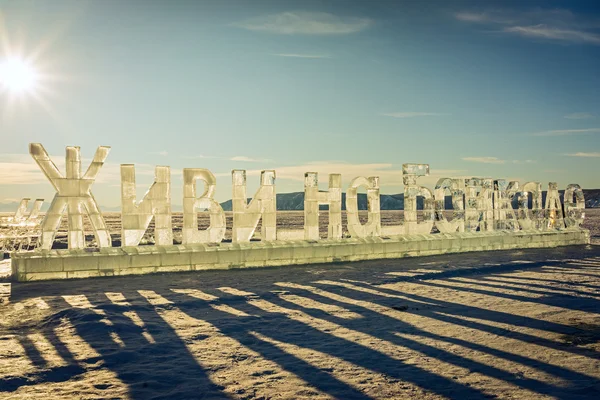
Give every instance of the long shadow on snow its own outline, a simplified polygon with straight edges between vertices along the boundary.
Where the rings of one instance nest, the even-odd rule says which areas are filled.
[[[469,387],[416,366],[404,363],[387,355],[349,340],[337,337],[312,327],[302,322],[293,320],[280,313],[268,312],[245,302],[245,298],[241,296],[234,306],[239,310],[258,317],[240,318],[238,323],[229,322],[228,314],[206,307],[206,301],[195,299],[184,295],[164,292],[159,294],[175,303],[178,307],[192,317],[203,319],[214,325],[223,333],[231,337],[265,357],[277,363],[283,368],[297,375],[322,391],[330,394],[337,398],[365,398],[365,396],[338,384],[331,386],[332,376],[310,365],[264,341],[260,340],[250,332],[255,332],[280,342],[287,343],[321,352],[373,371],[381,373],[398,380],[409,381],[426,390],[453,398],[487,398],[484,394],[477,389]]]
[[[351,289],[343,288],[335,294],[343,293],[350,302],[340,301],[309,291],[293,294],[299,294],[316,301],[341,307],[364,316],[369,322],[358,320],[351,320],[337,317],[321,310],[304,308],[275,296],[269,297],[270,301],[280,304],[284,307],[304,312],[318,318],[389,341],[397,345],[411,349],[430,357],[484,374],[539,393],[567,399],[579,394],[581,382],[587,382],[592,390],[600,381],[562,367],[545,363],[541,361],[503,351],[462,339],[439,335],[419,329],[398,319],[389,317],[351,302],[353,300],[367,301],[373,304],[390,308],[398,305],[398,301],[368,293],[352,291]],[[438,348],[396,335],[396,333],[405,333],[461,346],[477,351],[543,371],[556,377],[568,381],[572,384],[572,388],[564,388],[548,384],[534,379],[530,379],[462,357]],[[410,309],[423,309],[423,303],[402,301]],[[428,309],[423,312],[413,313],[437,319],[437,314]],[[443,313],[452,313],[452,308],[444,308]],[[390,327],[383,332],[379,327]],[[460,320],[456,323],[464,322]]]

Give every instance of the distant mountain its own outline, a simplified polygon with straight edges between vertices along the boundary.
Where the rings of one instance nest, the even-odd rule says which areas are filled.
[[[292,193],[281,193],[276,195],[277,205],[277,210],[303,210],[304,206],[304,192],[296,192]],[[394,194],[394,195],[380,194],[380,204],[381,210],[404,210],[404,198],[403,194]],[[600,208],[600,189],[584,189],[584,193],[586,208]],[[365,193],[358,193],[358,206],[359,210],[367,210],[367,198]],[[225,211],[232,211],[232,202],[229,200],[220,204]],[[452,204],[451,197],[446,195],[445,204],[446,209],[452,209]],[[345,210],[345,204],[346,194],[342,192],[342,209]],[[421,210],[423,206],[422,198],[417,199],[417,207]],[[546,195],[546,191],[542,191],[543,204],[545,203]],[[559,193],[562,201],[564,191],[560,189]]]
[[[304,192],[295,192],[293,193],[283,193],[277,194],[277,210],[303,210],[304,204]],[[404,201],[403,194],[395,194],[393,195],[381,194],[380,199],[381,210],[403,210],[404,206]],[[600,189],[584,189],[584,193],[586,208],[600,208]],[[19,202],[6,202],[0,204],[0,213],[14,213],[19,206]],[[367,210],[367,199],[365,193],[358,193],[358,204],[359,210]],[[110,207],[103,206],[99,206],[103,212],[121,212],[121,206]],[[226,212],[232,210],[231,199],[220,204]],[[447,196],[445,201],[446,209],[452,209],[451,197]],[[51,201],[49,198],[42,206],[42,212],[47,211]],[[180,205],[172,205],[173,212],[182,212],[182,206]],[[346,195],[342,192],[342,209],[345,210],[345,201]],[[418,208],[422,208],[422,198],[419,198],[417,203]],[[543,204],[545,203],[546,195],[546,191],[542,192]],[[33,206],[34,198],[29,202],[29,210]],[[559,193],[562,201],[564,191],[560,189]]]

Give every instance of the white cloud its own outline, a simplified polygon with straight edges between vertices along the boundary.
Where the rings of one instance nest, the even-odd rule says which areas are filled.
[[[512,163],[519,164],[529,164],[537,162],[535,160],[527,159],[525,160],[511,160]]]
[[[295,35],[293,34],[316,35],[334,35],[355,33],[369,28],[374,22],[370,19],[366,18],[337,16],[329,13],[318,12],[294,11],[252,18],[232,25],[248,30],[278,34]]]
[[[462,12],[458,12],[454,14],[455,18],[461,21],[470,22],[478,22],[476,23],[489,22],[490,20],[489,15],[485,13],[481,13],[469,12],[466,11]]]
[[[332,57],[327,55],[308,54],[288,53],[276,53],[271,55],[276,56],[283,57],[298,58],[319,59],[328,59]]]
[[[45,176],[37,164],[29,154],[0,154],[0,185],[25,185],[50,184]],[[120,163],[105,162],[97,176],[96,183],[109,183],[120,182]],[[154,166],[149,164],[135,164],[136,170],[136,176],[154,176]],[[49,155],[61,173],[65,175],[65,155]],[[82,172],[85,172],[92,160],[89,158],[82,158]],[[173,175],[176,170],[172,170]]]
[[[503,13],[490,11],[482,12],[474,12],[464,11],[455,13],[454,16],[457,20],[473,23],[487,23],[508,24],[514,22],[514,19],[508,15]]]
[[[600,152],[578,152],[576,153],[565,154],[568,156],[577,157],[585,157],[583,158],[592,157],[600,157]]]
[[[481,156],[477,157],[464,157],[461,159],[465,161],[474,162],[492,164],[503,164],[507,161],[505,160],[499,159],[496,157]]]
[[[465,157],[461,159],[465,161],[474,162],[492,164],[503,164],[507,163],[520,164],[528,164],[535,163],[535,161],[530,159],[522,160],[506,160],[500,159],[496,157],[482,156],[476,157]]]
[[[305,172],[317,172],[321,181],[326,183],[328,178],[328,174],[334,173],[338,173],[342,174],[343,185],[347,186],[353,178],[360,176],[379,176],[381,187],[390,186],[403,186],[403,176],[401,166],[396,167],[390,163],[354,164],[338,161],[317,161],[300,165],[290,166],[282,166],[275,168],[277,180],[289,180],[299,182],[303,182]],[[465,171],[462,170],[439,170],[431,169],[429,176],[419,178],[419,183],[425,185],[433,185],[442,177],[454,177]],[[247,176],[260,176],[261,170],[247,170]],[[220,173],[215,176],[229,176],[231,173]]]
[[[212,156],[200,155],[197,155],[193,156],[182,156],[183,159],[219,159],[223,157]]]
[[[570,114],[564,116],[564,118],[571,119],[586,119],[595,118],[595,115],[594,115],[590,113],[582,112],[579,112]]]
[[[261,159],[253,158],[245,156],[234,156],[229,159],[230,161],[247,162],[256,162],[269,163],[274,161],[270,159]]]
[[[573,42],[588,43],[600,45],[600,35],[594,33],[577,30],[572,30],[549,27],[542,24],[532,26],[513,26],[504,28],[504,32],[510,33],[533,38],[546,39]]]
[[[499,31],[503,33],[535,39],[541,39],[558,42],[569,43],[583,43],[600,45],[600,36],[597,32],[598,22],[584,15],[577,15],[568,10],[558,9],[542,9],[538,8],[529,11],[499,10],[473,11],[462,11],[454,14],[455,19],[463,22],[490,25],[494,32],[498,32],[497,26],[503,26]]]
[[[440,116],[449,115],[444,113],[424,112],[396,112],[394,113],[384,113],[381,115],[397,118],[409,118],[413,117],[434,116]]]
[[[167,156],[169,153],[166,151],[159,151],[157,152],[150,152],[147,154],[152,155]]]
[[[600,132],[600,128],[589,128],[585,129],[574,129],[556,130],[552,130],[534,133],[533,136],[562,136],[582,134],[592,133],[596,133]]]

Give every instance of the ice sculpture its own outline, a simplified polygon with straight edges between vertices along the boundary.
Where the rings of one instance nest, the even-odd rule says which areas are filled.
[[[40,247],[47,250],[51,248],[63,214],[66,208],[68,216],[68,248],[85,248],[85,238],[83,220],[84,213],[88,215],[91,225],[99,247],[111,247],[110,235],[100,211],[98,205],[91,192],[91,188],[109,152],[110,147],[101,146],[97,149],[93,159],[86,172],[82,175],[81,166],[80,147],[66,147],[66,176],[62,175],[42,145],[38,143],[31,143],[29,147],[30,153],[57,192],[54,197],[49,209],[42,222],[41,230]]]
[[[463,198],[465,190],[464,187],[464,179],[441,178],[437,183],[434,190],[435,214],[435,225],[441,233],[464,232],[464,202]],[[453,219],[449,222],[444,214],[445,208],[445,199],[447,191],[452,195],[453,215]]]
[[[565,227],[563,212],[558,190],[558,186],[556,182],[549,182],[545,205],[544,210],[544,229],[560,229]]]
[[[493,180],[490,178],[482,178],[481,181],[482,189],[479,194],[478,199],[478,207],[482,220],[480,226],[480,230],[486,231],[490,231],[494,230],[494,222],[493,217],[494,213],[493,204]]]
[[[155,166],[155,180],[140,202],[136,202],[135,166],[131,164],[122,164],[120,168],[121,172],[121,189],[122,221],[121,246],[135,246],[139,244],[154,216],[155,221],[154,236],[156,245],[173,245],[173,239],[171,211],[170,166]]]
[[[430,234],[434,221],[434,202],[433,195],[430,189],[417,185],[417,180],[419,176],[429,176],[429,164],[414,164],[408,163],[403,165],[404,201],[404,222],[405,234],[409,235],[416,234]],[[423,222],[418,223],[417,216],[417,197],[421,195],[424,199],[423,204]]]
[[[225,236],[226,224],[225,214],[220,204],[213,198],[216,185],[216,178],[208,169],[186,168],[183,171],[183,217],[182,240],[182,244],[194,243],[221,242]],[[208,209],[210,214],[210,226],[205,230],[198,230],[198,209]],[[202,195],[197,198],[197,182],[199,179],[205,183],[205,189]]]
[[[518,219],[521,229],[525,230],[536,229],[540,229],[543,223],[542,195],[541,184],[538,182],[526,182],[523,186],[519,193],[518,202]],[[532,209],[530,210],[528,206],[529,200],[529,194],[531,194]]]
[[[260,219],[262,216],[261,233],[261,240],[270,241],[276,240],[276,214],[275,171],[271,170],[261,171],[260,186],[249,204],[247,204],[246,175],[246,170],[232,170],[232,188],[233,193],[232,198],[233,223],[232,242],[249,242],[253,235]]]
[[[30,199],[24,197],[21,201],[14,215],[8,217],[0,218],[0,253],[24,250],[29,250],[37,246],[40,234],[40,220],[39,213],[44,201],[43,199],[36,199],[31,211],[27,216],[27,210]]]
[[[329,174],[329,192],[320,192],[318,188],[318,172],[306,172],[304,182],[304,230],[292,229],[278,229],[277,236],[277,240],[319,240],[319,204],[329,205],[328,239],[337,239],[342,237],[341,198],[341,174]]]
[[[352,180],[346,194],[347,227],[351,237],[359,237],[380,236],[381,232],[380,202],[379,185],[379,177],[357,177]],[[360,223],[358,212],[358,206],[357,189],[362,186],[367,187],[368,219],[364,225]]]
[[[26,225],[30,225],[30,226],[39,224],[39,214],[44,201],[44,199],[36,199],[28,216],[27,211],[30,200],[29,198],[23,198],[20,202],[18,207],[14,215],[1,222],[4,223],[15,224],[23,226]]]
[[[567,228],[573,228],[580,227],[584,220],[585,216],[585,203],[583,190],[581,188],[578,184],[569,184],[564,193],[564,198],[565,222]]]
[[[307,172],[305,175],[305,195],[304,204],[305,226],[305,238],[308,240],[317,240],[320,238],[319,233],[319,205],[329,205],[328,239],[338,239],[342,237],[341,197],[341,174],[329,174],[329,190],[326,192],[320,192],[318,188],[318,173],[314,172]]]
[[[472,232],[479,230],[484,231],[494,230],[493,216],[494,214],[493,201],[493,181],[489,178],[470,178],[465,180],[465,231]]]
[[[493,207],[494,205],[494,220],[495,224],[494,229],[499,230],[510,230],[514,231],[519,229],[519,225],[512,204],[513,199],[519,188],[519,183],[515,181],[508,182],[503,179],[494,180]]]

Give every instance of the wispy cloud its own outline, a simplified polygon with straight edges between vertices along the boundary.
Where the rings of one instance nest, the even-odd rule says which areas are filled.
[[[598,22],[584,16],[575,14],[569,10],[557,9],[536,9],[520,12],[508,10],[501,10],[471,11],[465,10],[454,14],[455,19],[464,22],[490,26],[491,31],[520,36],[532,39],[540,39],[557,42],[568,43],[576,43],[600,45],[600,33],[598,33]]]
[[[50,184],[41,170],[29,154],[0,154],[0,185],[27,185]],[[115,162],[105,162],[97,176],[96,183],[104,184],[120,182],[120,164]],[[154,165],[139,163],[135,163],[136,176],[140,177],[142,181],[149,179],[154,176]],[[49,155],[63,176],[65,173],[65,155]],[[82,170],[85,172],[92,160],[91,158],[82,158]],[[171,171],[172,175],[180,174],[180,170],[172,169]]]
[[[278,34],[295,35],[293,34],[312,35],[335,35],[356,33],[366,29],[373,25],[373,20],[366,18],[337,16],[329,13],[321,12],[293,11],[253,18],[233,24],[234,26],[248,30]]]
[[[600,35],[594,33],[577,30],[561,29],[547,26],[542,24],[531,26],[513,26],[504,28],[504,32],[511,33],[523,36],[534,38],[555,40],[571,42],[577,42],[595,44],[600,44]]]
[[[503,164],[507,161],[498,158],[496,157],[481,156],[477,157],[464,157],[461,159],[465,161],[474,162],[492,164]]]
[[[574,129],[556,130],[552,130],[534,133],[533,136],[561,136],[576,135],[581,134],[596,133],[600,132],[600,128],[589,128],[585,129]]]
[[[157,152],[150,152],[147,154],[152,155],[167,156],[169,153],[166,151],[159,151]]]
[[[182,156],[183,159],[220,159],[224,157],[221,157],[215,156],[199,155],[196,155],[192,156]]]
[[[462,11],[454,14],[454,17],[458,20],[466,22],[477,23],[496,23],[507,24],[515,22],[515,20],[506,15],[504,15],[501,13],[491,11],[483,12],[478,12]]]
[[[285,57],[296,58],[320,59],[328,59],[332,57],[328,55],[307,54],[291,53],[290,53],[274,53],[273,56]]]
[[[380,115],[387,116],[397,118],[410,118],[414,117],[435,116],[439,116],[450,115],[445,113],[425,112],[396,112],[392,113],[384,113]]]
[[[571,119],[586,119],[595,118],[595,115],[585,112],[578,112],[576,113],[572,113],[564,116],[564,118]]]
[[[282,166],[274,168],[278,180],[289,180],[299,182],[303,182],[305,172],[318,172],[321,182],[327,182],[328,174],[335,173],[341,173],[343,185],[348,185],[353,178],[360,176],[379,176],[381,186],[399,186],[403,185],[402,167],[387,163],[355,164],[348,163],[341,161],[317,161],[293,166]],[[466,171],[461,170],[439,169],[432,168],[430,176],[419,178],[419,183],[425,185],[434,185],[440,177],[454,177]],[[259,176],[261,170],[247,170],[247,176]],[[229,176],[231,173],[220,173],[215,176]]]
[[[274,161],[270,159],[251,158],[253,157],[243,156],[234,156],[229,159],[230,161],[247,162],[255,162],[270,163]]]
[[[535,161],[530,159],[524,160],[508,160],[500,159],[496,157],[484,156],[478,156],[476,157],[463,157],[462,160],[472,162],[491,164],[504,164],[508,163],[519,164],[528,164],[535,163]]]
[[[575,153],[565,154],[565,155],[573,157],[585,157],[583,158],[590,157],[600,157],[600,152],[579,152]]]

